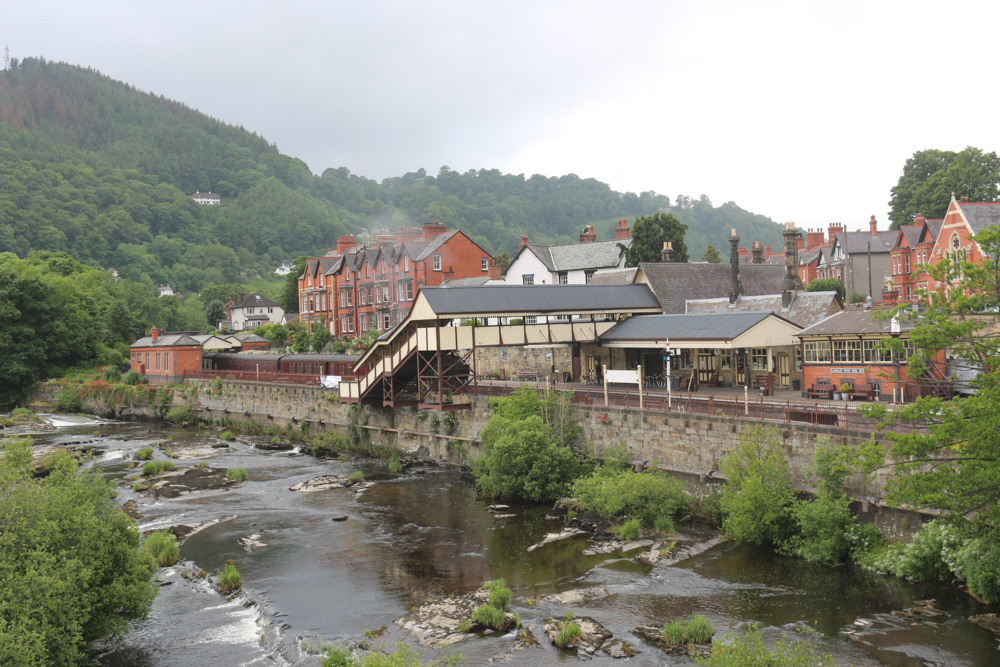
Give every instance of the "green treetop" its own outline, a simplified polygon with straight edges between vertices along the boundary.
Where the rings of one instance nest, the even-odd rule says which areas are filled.
[[[684,235],[688,227],[680,222],[671,214],[660,212],[648,217],[640,216],[634,223],[631,233],[632,243],[627,249],[622,243],[617,244],[624,254],[626,267],[635,267],[641,262],[661,262],[661,252],[665,242],[671,242],[674,253],[673,262],[684,263],[689,260],[687,248],[684,242]]]
[[[714,245],[708,245],[706,250],[702,257],[702,260],[709,263],[720,263],[722,260],[722,256],[719,250]]]

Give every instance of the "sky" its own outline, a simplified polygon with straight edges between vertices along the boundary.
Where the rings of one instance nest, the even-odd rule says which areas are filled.
[[[393,2],[217,1],[144,3],[95,0],[84,2],[36,0],[8,5],[0,15],[0,38],[14,58],[34,56],[86,66],[263,135],[284,153],[304,160],[316,174],[336,166],[378,180],[423,168],[435,175],[443,164],[458,171],[491,167],[510,173],[592,176],[618,190],[709,197],[716,206],[732,200],[745,209],[808,229],[842,221],[850,229],[866,228],[871,214],[887,229],[890,193],[908,157],[922,149],[998,151],[997,88],[993,81],[1000,2],[856,2],[616,1]]]

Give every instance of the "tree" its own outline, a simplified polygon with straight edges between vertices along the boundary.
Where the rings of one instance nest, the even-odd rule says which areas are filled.
[[[296,259],[292,266],[291,272],[285,276],[285,280],[280,297],[276,300],[286,313],[298,313],[300,309],[300,304],[298,290],[298,281],[304,272],[309,258],[306,256],[301,256]]]
[[[688,252],[683,238],[688,226],[680,223],[672,214],[660,212],[652,216],[640,216],[633,225],[631,234],[632,242],[629,248],[619,242],[618,246],[625,257],[625,267],[635,267],[641,262],[661,262],[661,252],[665,242],[671,242],[674,253],[673,262],[688,262]]]
[[[136,524],[113,503],[114,487],[96,468],[78,467],[71,456],[57,464],[45,479],[35,480],[31,466],[30,440],[6,439],[0,461],[0,514],[3,524],[0,542],[0,665],[90,665],[88,641],[125,632],[131,619],[146,618],[158,589],[152,579],[156,566],[152,558],[139,550],[140,536]]]
[[[702,257],[703,261],[710,263],[720,263],[723,259],[721,254],[719,250],[712,245],[708,245],[706,250]]]
[[[511,261],[510,255],[506,251],[502,251],[496,258],[496,263],[501,268],[501,272],[505,272]]]
[[[842,280],[834,278],[818,278],[810,282],[805,290],[810,292],[825,291],[836,291],[842,301],[846,293],[846,289]]]
[[[332,337],[333,337],[326,326],[325,321],[323,321],[315,328],[311,336],[311,346],[314,351],[318,352],[322,352],[325,347]]]
[[[780,544],[788,535],[791,524],[790,511],[794,498],[786,456],[777,441],[777,433],[758,426],[745,431],[733,451],[722,460],[719,466],[727,478],[721,501],[725,517],[722,527],[732,539],[743,542]]]
[[[927,218],[943,218],[948,208],[951,194],[969,197],[970,201],[995,201],[1000,193],[1000,159],[995,152],[984,153],[978,149],[970,146],[959,152],[933,150],[916,151],[906,162],[898,182],[891,190],[890,210],[891,230],[911,223],[916,214],[920,213]]]
[[[937,353],[947,349],[952,369],[960,368],[980,374],[970,385],[975,394],[946,401],[936,397],[922,397],[900,411],[888,412],[873,407],[872,414],[883,416],[889,424],[898,421],[913,427],[884,434],[889,441],[889,462],[896,475],[890,479],[886,495],[888,502],[942,510],[942,519],[957,525],[969,536],[977,535],[996,542],[1000,537],[1000,353],[1000,261],[1000,226],[989,227],[974,237],[986,256],[980,264],[956,263],[946,258],[933,268],[929,285],[942,284],[940,289],[918,295],[924,306],[920,312],[901,306],[887,315],[914,326],[908,337],[916,352],[907,361],[907,376],[920,377]],[[903,342],[893,338],[886,344],[902,354]],[[881,465],[880,452],[876,452],[870,464]]]
[[[214,328],[217,326],[219,321],[226,319],[226,311],[223,302],[216,300],[209,302],[205,312],[205,317],[210,326]]]

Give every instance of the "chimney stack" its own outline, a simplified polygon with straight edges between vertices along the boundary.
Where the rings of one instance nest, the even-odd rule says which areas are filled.
[[[663,245],[661,252],[661,261],[665,263],[672,263],[675,250],[672,249],[672,242],[666,241]]]
[[[877,224],[875,215],[872,215],[870,221],[870,231],[873,236],[878,236]]]
[[[525,247],[528,243],[528,238],[526,235],[522,235],[521,240],[519,246],[519,251]]]
[[[596,234],[594,233],[594,229],[592,225],[584,227],[584,228],[580,235],[580,242],[583,243],[593,242],[596,241]]]
[[[158,341],[161,330],[155,327],[151,329],[151,338],[154,343]]]
[[[731,281],[729,293],[729,300],[730,304],[735,304],[740,295],[744,293],[740,278],[740,260],[739,243],[740,239],[733,228],[729,241],[730,247]]]
[[[630,231],[627,223],[627,219],[623,219],[618,221],[615,232],[615,236],[616,240],[621,241],[630,238]]]
[[[805,248],[811,250],[822,247],[824,243],[824,234],[820,228],[815,230],[810,230],[807,232],[806,239]]]
[[[769,246],[765,246],[765,262],[769,260],[772,254],[772,246],[768,245]]]
[[[356,243],[356,239],[352,236],[348,236],[344,237],[338,237],[335,253],[340,257],[349,248],[355,247]]]
[[[421,230],[421,241],[429,241],[433,236],[447,232],[447,226],[441,223],[437,219],[433,223],[427,222],[423,223]]]
[[[918,227],[922,227],[925,223],[925,219],[921,213],[917,213],[914,219],[913,226]]]
[[[837,234],[843,232],[844,228],[842,223],[830,223],[828,230],[828,245],[832,245],[834,241]]]
[[[753,259],[752,260],[753,264],[764,264],[764,250],[762,242],[758,241],[754,241],[752,245],[752,249],[751,250]]]
[[[801,233],[795,228],[793,223],[787,222],[783,233],[785,253],[785,274],[782,285],[782,300],[783,308],[788,308],[795,293],[804,289],[798,270],[798,241],[801,237]]]

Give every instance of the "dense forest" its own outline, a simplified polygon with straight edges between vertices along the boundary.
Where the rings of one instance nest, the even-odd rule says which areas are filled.
[[[751,214],[730,202],[716,208],[707,198],[669,197],[652,192],[621,193],[598,181],[570,174],[559,177],[512,175],[490,168],[459,173],[444,166],[434,176],[423,169],[379,182],[354,174],[344,167],[327,169],[317,177],[303,161],[284,155],[259,135],[219,121],[179,103],[113,80],[93,70],[31,57],[0,73],[0,250],[23,256],[33,250],[63,251],[90,265],[117,269],[121,275],[150,286],[166,283],[183,292],[268,272],[282,261],[325,252],[339,236],[371,228],[389,228],[436,219],[466,232],[491,253],[514,252],[523,233],[535,243],[575,242],[583,225],[594,224],[600,238],[611,238],[615,219],[670,211],[688,227],[687,243],[693,258],[699,258],[709,243],[719,244],[735,226],[744,239],[780,245],[780,227],[764,216]],[[226,206],[210,207],[195,205],[189,197],[195,190],[219,192]]]

